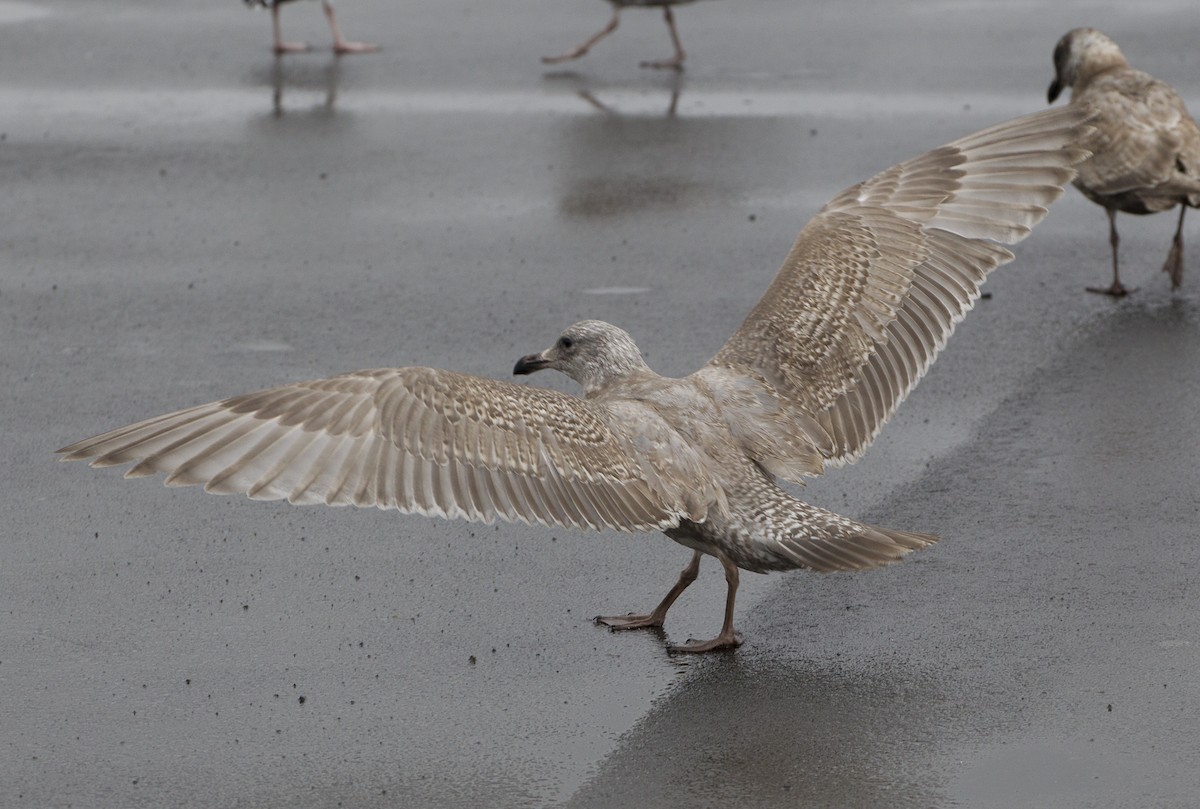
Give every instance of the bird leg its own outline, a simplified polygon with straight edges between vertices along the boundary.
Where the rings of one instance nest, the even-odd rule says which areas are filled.
[[[541,61],[545,64],[555,64],[580,58],[585,55],[594,44],[617,29],[619,22],[619,15],[620,11],[618,7],[614,7],[613,17],[602,30],[573,50],[557,56],[543,57]]]
[[[701,553],[695,550],[692,560],[681,573],[679,579],[659,604],[648,614],[637,614],[631,613],[624,616],[597,616],[593,622],[608,626],[614,630],[623,630],[662,626],[667,612],[677,598],[698,576]]]
[[[337,23],[334,9],[331,0],[323,0],[322,5],[334,38],[334,52],[338,54],[368,53],[378,51],[378,45],[368,43],[349,41],[344,38]]]
[[[675,54],[673,58],[666,60],[641,62],[640,66],[646,68],[681,70],[686,55],[682,47],[675,24],[673,14],[669,6],[664,6],[664,19],[668,28],[672,42],[675,48]]]
[[[1173,290],[1181,287],[1184,266],[1183,257],[1183,247],[1182,230],[1184,218],[1187,208],[1187,204],[1181,204],[1181,211],[1177,227],[1167,259],[1162,269],[1170,275]]]
[[[715,638],[702,642],[691,640],[682,645],[673,645],[668,648],[672,652],[697,653],[733,648],[742,645],[743,637],[733,629],[733,618],[735,598],[739,580],[738,568],[723,554],[717,557],[724,568],[728,587],[724,620],[720,633]]]
[[[282,38],[280,20],[280,6],[274,3],[271,8],[273,35],[274,42],[273,49],[276,54],[280,54],[302,52],[309,50],[309,43],[301,42],[285,42]]]
[[[1119,269],[1118,256],[1119,238],[1116,225],[1116,209],[1106,209],[1110,225],[1110,244],[1112,252],[1113,282],[1110,287],[1086,287],[1087,291],[1101,294],[1105,294],[1115,297],[1122,297],[1137,290],[1126,288],[1119,280]]]

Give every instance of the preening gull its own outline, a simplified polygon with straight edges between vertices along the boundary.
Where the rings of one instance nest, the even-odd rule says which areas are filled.
[[[1092,201],[1104,207],[1109,218],[1113,281],[1109,287],[1088,287],[1089,291],[1121,297],[1131,292],[1119,280],[1117,211],[1135,214],[1157,213],[1181,205],[1179,221],[1163,271],[1169,273],[1173,290],[1181,285],[1184,266],[1182,228],[1187,207],[1200,207],[1200,130],[1179,95],[1166,83],[1142,71],[1131,68],[1115,41],[1093,28],[1076,28],[1061,37],[1054,51],[1056,77],[1048,89],[1048,102],[1053,103],[1064,87],[1072,87],[1071,104],[1095,110],[1094,129],[1082,145],[1094,155],[1079,167],[1074,185]]]
[[[643,67],[681,69],[686,55],[683,49],[675,24],[671,6],[688,4],[697,0],[607,0],[613,8],[613,15],[605,27],[576,48],[560,55],[541,58],[544,64],[555,64],[580,58],[586,54],[593,45],[616,30],[618,26],[621,9],[629,7],[661,7],[675,52],[674,56],[664,60],[644,61],[639,64]]]
[[[275,53],[280,54],[308,51],[311,47],[305,42],[287,42],[282,37],[279,15],[281,6],[293,0],[243,0],[249,7],[269,7],[272,16],[273,46]],[[339,54],[360,53],[367,53],[379,50],[377,45],[346,40],[342,34],[336,18],[333,0],[320,0],[334,38],[334,51]]]
[[[1075,145],[1085,114],[1067,106],[1008,121],[902,163],[840,193],[805,226],[766,293],[715,357],[689,377],[667,379],[650,370],[630,335],[614,325],[590,319],[568,327],[548,349],[521,357],[512,371],[518,375],[556,368],[583,386],[582,396],[424,367],[366,370],[264,390],[160,416],[66,446],[64,460],[91,459],[92,467],[135,463],[127,478],[165,472],[167,485],[203,485],[206,491],[301,503],[367,506],[481,522],[499,519],[596,530],[660,531],[693,551],[692,559],[666,597],[650,613],[597,619],[616,629],[661,626],[672,603],[696,577],[702,554],[720,561],[728,584],[724,623],[716,638],[674,648],[695,653],[740,645],[732,620],[740,568],[756,572],[779,570],[850,571],[886,565],[935,542],[935,536],[870,526],[800,501],[778,486],[776,478],[797,482],[859,457],[925,371],[976,297],[989,271],[1014,258],[1003,246],[1025,238],[1087,154]]]

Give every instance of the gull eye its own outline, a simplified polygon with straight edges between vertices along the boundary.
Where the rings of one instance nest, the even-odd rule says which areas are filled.
[[[559,340],[559,346],[564,349],[571,349],[573,346],[575,341],[571,338],[566,336],[562,336]]]

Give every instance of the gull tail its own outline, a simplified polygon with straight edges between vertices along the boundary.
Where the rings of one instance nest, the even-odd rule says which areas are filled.
[[[795,499],[780,491],[781,498],[770,504],[768,521],[758,520],[756,550],[772,557],[768,569],[806,568],[819,572],[864,570],[896,563],[909,553],[934,545],[940,538],[934,535],[891,529],[865,524]]]

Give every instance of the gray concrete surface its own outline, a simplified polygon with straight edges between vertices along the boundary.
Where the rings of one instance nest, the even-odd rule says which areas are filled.
[[[1132,300],[1113,302],[1081,291],[1105,278],[1108,252],[1103,214],[1072,191],[994,279],[941,358],[863,462],[810,484],[807,499],[878,523],[942,534],[946,540],[902,566],[860,575],[746,577],[738,616],[748,643],[734,654],[695,660],[668,657],[660,635],[610,633],[590,624],[592,614],[653,604],[688,557],[665,537],[602,535],[247,502],[52,462],[61,444],[148,415],[275,383],[379,365],[425,364],[496,376],[578,317],[603,317],[631,330],[658,371],[684,374],[708,358],[756,300],[803,221],[837,190],[891,163],[989,123],[1042,106],[1054,40],[1078,23],[1107,29],[1136,61],[1200,103],[1194,12],[1189,2],[805,2],[766,0],[696,4],[677,15],[691,59],[682,77],[645,73],[635,64],[670,47],[655,15],[630,12],[614,39],[568,69],[544,70],[535,57],[571,45],[607,15],[597,0],[343,0],[346,34],[385,44],[380,55],[335,60],[327,51],[273,60],[267,18],[226,3],[61,0],[0,4],[0,297],[3,446],[0,571],[0,807],[339,806],[1192,807],[1199,792],[1196,567],[1200,537],[1196,470],[1200,273],[1173,295],[1159,269],[1174,222],[1170,216],[1122,222]],[[667,622],[671,639],[710,635],[719,623],[723,580],[710,564]],[[329,42],[317,4],[296,4],[283,15],[288,35]]]

